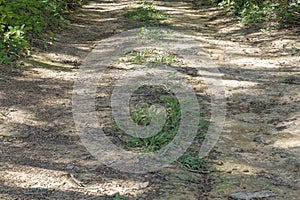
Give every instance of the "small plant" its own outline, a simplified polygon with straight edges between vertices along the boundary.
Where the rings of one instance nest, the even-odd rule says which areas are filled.
[[[204,164],[204,160],[200,159],[199,156],[195,155],[185,155],[178,159],[178,161],[186,168],[192,170],[198,170],[202,169]]]
[[[300,83],[299,78],[298,78],[294,76],[290,76],[286,77],[283,81],[283,83],[290,84],[299,84]]]
[[[149,49],[147,48],[140,51],[133,51],[129,53],[126,57],[127,58],[122,58],[121,61],[130,62],[130,63],[139,64],[147,64],[147,65],[156,63],[160,63],[168,66],[178,61],[178,60],[177,56],[170,52],[167,52],[155,49]]]
[[[167,118],[164,126],[160,132],[153,137],[145,138],[140,138],[130,137],[128,140],[127,146],[132,149],[137,148],[143,148],[147,152],[153,152],[161,148],[172,140],[176,134],[180,124],[180,120],[181,116],[179,103],[176,97],[168,96],[161,96],[160,100],[161,99],[166,107],[167,113]],[[138,124],[144,126],[150,124],[152,117],[156,116],[150,111],[151,107],[149,104],[143,104],[142,106],[136,105],[132,110],[131,116],[134,121]]]
[[[22,27],[17,26],[13,27],[9,26],[7,31],[4,33],[3,37],[4,38],[0,40],[0,48],[1,46],[0,55],[0,64],[8,64],[15,60],[21,56],[29,53],[29,43],[25,36],[24,29],[24,25],[20,26]]]
[[[299,52],[299,49],[294,46],[296,45],[287,43],[285,44],[284,45],[283,43],[282,48],[284,52],[288,52],[289,54],[293,56]]]
[[[141,51],[134,51],[130,52],[128,56],[124,59],[123,60],[123,61],[128,62],[130,62],[136,64],[140,64],[145,63],[145,62],[147,59],[148,58],[154,54],[156,52],[152,49],[147,49],[147,48]]]
[[[140,39],[145,43],[158,42],[156,41],[161,40],[163,39],[171,33],[171,31],[169,30],[161,30],[155,29],[144,27],[143,28],[142,26],[141,31],[139,34]]]
[[[300,50],[295,47],[292,47],[291,51],[291,55],[294,55]]]
[[[167,56],[169,55],[158,55],[160,56],[153,58],[155,59],[148,61],[151,63],[160,63],[168,65],[170,65],[175,62],[177,61],[177,59],[176,55],[172,54],[171,55]]]

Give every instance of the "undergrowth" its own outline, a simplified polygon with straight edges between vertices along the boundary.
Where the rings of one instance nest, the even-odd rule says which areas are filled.
[[[262,0],[224,0],[219,2],[219,6],[228,9],[232,13],[236,15],[241,17],[241,21],[246,24],[266,22],[277,22],[281,26],[296,25],[300,25],[300,5],[297,1],[293,1],[269,0],[266,1]]]
[[[12,0],[14,1],[6,0],[0,0],[0,64],[10,64],[17,59],[30,53],[30,49],[33,39],[38,38],[44,38],[49,31],[57,31],[65,22],[67,11],[75,9],[83,4],[83,0]]]

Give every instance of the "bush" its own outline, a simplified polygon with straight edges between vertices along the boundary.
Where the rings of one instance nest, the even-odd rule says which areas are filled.
[[[42,38],[48,30],[54,30],[63,23],[66,14],[66,10],[74,9],[83,4],[83,0],[0,0],[0,48],[0,64],[3,63],[8,64],[19,57],[29,53],[30,41],[34,38]]]
[[[0,37],[0,63],[8,64],[15,60],[15,59],[20,57],[20,55],[23,55],[29,53],[29,43],[27,39],[25,38],[24,25],[20,26],[14,26],[16,27],[9,26],[7,31],[5,32],[4,33],[2,37]]]
[[[300,7],[299,3],[293,3],[292,1],[276,0],[270,0],[266,1],[262,0],[224,0],[218,4],[221,5],[219,6],[229,9],[232,13],[241,17],[242,21],[247,24],[251,23],[264,22],[278,22],[282,24],[300,24]]]

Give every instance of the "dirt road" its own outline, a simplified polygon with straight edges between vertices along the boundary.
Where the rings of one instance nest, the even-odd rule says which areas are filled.
[[[127,196],[131,199],[227,199],[231,193],[270,190],[277,195],[271,199],[298,199],[300,186],[300,86],[300,46],[299,29],[281,30],[266,30],[244,26],[218,8],[211,6],[196,7],[191,1],[156,1],[156,8],[167,14],[168,18],[164,21],[166,27],[196,38],[210,59],[219,67],[226,90],[227,112],[225,127],[216,146],[207,159],[209,174],[195,173],[184,169],[176,163],[161,170],[143,175],[121,173],[99,164],[82,144],[74,125],[72,114],[72,95],[73,85],[81,62],[101,40],[122,32],[147,25],[126,17],[125,13],[135,5],[134,1],[94,1],[88,2],[72,19],[67,29],[58,34],[56,39],[47,43],[47,49],[35,51],[31,59],[24,61],[22,68],[0,69],[0,144],[0,199],[121,199]],[[118,71],[113,69],[106,73],[102,84],[108,88]]]

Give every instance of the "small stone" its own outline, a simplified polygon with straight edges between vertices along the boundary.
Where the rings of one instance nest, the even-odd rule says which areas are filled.
[[[47,188],[39,185],[34,185],[29,188],[35,189],[42,190],[47,190]]]
[[[287,158],[287,154],[285,153],[280,153],[280,157],[283,158]]]
[[[264,198],[276,196],[276,194],[269,190],[265,190],[263,191],[257,191],[245,193],[242,192],[238,193],[231,194],[229,197],[230,199],[239,200],[249,200],[261,198]]]
[[[66,166],[66,170],[73,170],[74,169],[74,165],[69,164]]]

